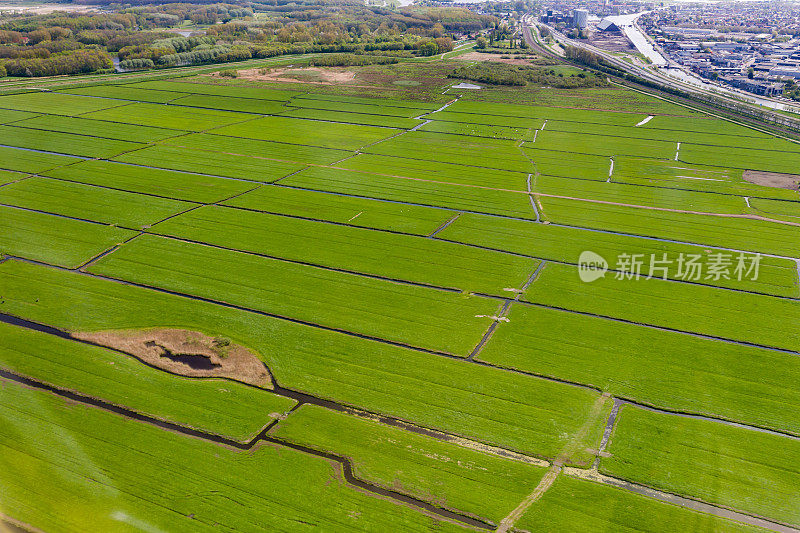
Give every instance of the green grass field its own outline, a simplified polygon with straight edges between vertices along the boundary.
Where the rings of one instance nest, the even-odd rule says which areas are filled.
[[[798,460],[800,453],[799,441],[701,420],[686,419],[668,415],[656,414],[625,406],[622,411],[609,448],[612,457],[601,461],[601,470],[626,479],[637,481],[673,492],[685,494],[711,502],[740,509],[797,526],[800,522],[797,486],[800,475]]]
[[[799,528],[800,340],[794,326],[800,319],[800,192],[791,182],[800,164],[800,143],[613,83],[592,88],[503,87],[484,83],[479,91],[459,90],[447,75],[474,56],[450,54],[377,65],[304,69],[320,53],[242,62],[240,70],[291,66],[292,80],[222,77],[209,65],[118,74],[9,80],[0,99],[0,375],[0,524],[45,531],[477,531],[762,531],[753,525]],[[199,348],[189,331],[208,336],[224,360],[231,342],[252,351],[274,378],[272,391],[224,378],[193,378]],[[150,355],[170,359],[170,373],[136,358],[130,345],[116,350],[79,341],[90,333],[155,329],[188,330],[180,352],[165,348]],[[589,283],[579,276],[585,251],[600,255],[609,270]],[[417,5],[394,15],[446,21],[455,9]],[[617,279],[633,256],[640,262],[642,279]],[[699,276],[687,272],[685,261],[697,255],[704,267]],[[328,71],[348,76],[347,82],[324,81]],[[272,6],[289,18],[298,6]],[[723,271],[709,271],[717,254]],[[685,498],[708,505],[697,512]],[[758,276],[749,268],[758,252]]]

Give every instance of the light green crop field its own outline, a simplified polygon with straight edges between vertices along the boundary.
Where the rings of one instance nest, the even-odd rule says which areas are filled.
[[[15,122],[39,116],[37,113],[33,113],[24,111],[20,111],[7,109],[0,109],[0,124],[6,124]]]
[[[389,230],[420,235],[429,235],[455,215],[447,210],[340,195],[293,188],[292,187],[263,187],[223,203],[222,204],[270,213],[290,215],[315,220],[322,220],[355,226]],[[282,185],[287,184],[287,180],[281,180]]]
[[[161,220],[191,208],[194,204],[186,202],[146,196],[139,194],[75,183],[38,177],[32,177],[4,187],[0,191],[0,203],[41,211],[136,229],[156,223]]]
[[[346,83],[219,76],[216,65],[34,80],[9,79],[0,98],[0,524],[45,531],[467,531],[736,532],[800,528],[800,334],[800,191],[800,147],[792,132],[720,111],[718,116],[617,84],[571,89],[483,85],[480,91],[459,90],[450,74],[465,60],[439,56],[344,68],[354,76]],[[321,53],[245,62],[224,68],[305,67]],[[273,378],[271,389],[245,384],[265,371]],[[442,18],[423,6],[398,16]],[[225,348],[232,343],[248,349],[255,359]]]
[[[236,154],[194,150],[177,146],[156,145],[140,150],[127,153],[115,158],[117,161],[156,168],[174,170],[250,181],[253,187],[259,182],[272,182],[305,167],[301,164]]]
[[[150,236],[142,236],[124,247],[104,257],[90,267],[90,272],[110,277],[203,297],[269,313],[333,328],[467,356],[491,322],[485,316],[491,315],[497,307],[497,301],[477,297],[465,298],[460,294],[402,284],[279,261],[238,252]],[[462,326],[457,330],[449,325],[456,319]]]
[[[251,182],[177,171],[173,171],[102,160],[89,160],[43,172],[44,176],[118,190],[181,200],[209,203],[217,202],[252,189],[259,184]]]
[[[528,173],[534,172],[534,167],[512,141],[501,139],[477,138],[465,138],[458,136],[431,132],[415,131],[371,146],[363,150],[366,153],[432,161],[438,163],[448,163]]]
[[[302,95],[303,91],[246,86],[232,86],[218,85],[211,83],[203,83],[196,79],[191,82],[177,79],[175,80],[160,80],[126,84],[126,87],[159,91],[171,91],[181,93],[215,96],[245,98],[280,101],[286,101],[295,96]]]
[[[317,167],[310,167],[300,172],[281,180],[281,184],[313,190],[345,194],[398,202],[404,202],[445,208],[452,211],[474,211],[515,217],[535,219],[535,213],[528,196],[520,191],[511,191],[480,188],[437,182],[433,182],[355,171]]]
[[[91,136],[57,132],[53,132],[43,135],[40,130],[13,126],[0,126],[0,144],[15,147],[92,158],[106,158],[143,147],[145,144]]]
[[[714,415],[747,423],[800,434],[800,417],[789,406],[796,404],[800,397],[794,385],[800,376],[800,360],[794,355],[702,338],[558,310],[515,304],[508,316],[510,322],[498,327],[491,341],[479,355],[480,359],[497,365],[593,386],[617,396],[673,410]],[[581,331],[581,336],[565,337],[562,331]]]
[[[17,172],[4,170],[0,170],[0,185],[4,185],[10,183],[26,178],[28,174]]]
[[[169,103],[173,105],[222,110],[233,111],[245,113],[268,114],[277,114],[285,110],[284,104],[278,101],[250,98],[239,98],[228,96],[196,95],[184,95],[180,93],[176,93],[178,96]]]
[[[601,470],[626,479],[743,510],[796,526],[800,524],[800,495],[796,489],[800,480],[800,441],[783,437],[721,424],[712,421],[691,419],[649,412],[624,405],[609,448],[612,457],[601,460]]]
[[[287,142],[291,139],[296,144],[348,150],[355,150],[402,132],[395,129],[349,124],[343,124],[314,120],[307,120],[283,117],[263,117],[250,121],[215,129],[214,134],[270,141]]]
[[[299,107],[308,109],[342,111],[354,113],[361,113],[395,117],[410,118],[434,110],[429,107],[422,105],[414,107],[404,106],[393,106],[391,101],[373,100],[374,103],[363,103],[363,99],[357,99],[354,101],[350,99],[344,100],[331,100],[315,98],[295,97],[290,101],[290,105],[294,107]]]
[[[637,323],[649,324],[796,351],[800,351],[800,339],[790,325],[800,318],[800,302],[792,299],[779,299],[772,296],[733,291],[694,284],[658,279],[658,272],[652,280],[644,277],[630,279],[623,275],[607,275],[590,283],[582,282],[575,267],[569,265],[549,264],[540,272],[533,289],[523,298],[535,303],[624,319]],[[768,325],[752,319],[754,315],[770,317]],[[738,263],[735,255],[730,258],[732,274]],[[743,262],[745,270],[749,268],[752,259],[748,258]],[[706,265],[707,276],[713,263],[709,261]]]
[[[390,489],[399,488],[418,497],[432,498],[442,507],[462,510],[498,523],[523,499],[534,489],[546,471],[542,467],[494,456],[422,435],[310,405],[305,405],[271,430],[271,434],[286,440],[321,450],[344,454],[354,462],[355,475]],[[489,492],[492,498],[484,497]]]
[[[60,166],[80,161],[80,159],[69,156],[51,153],[32,151],[34,150],[25,150],[7,146],[0,146],[0,167],[5,170],[33,173],[42,172]]]
[[[125,105],[129,103],[123,100],[118,100],[99,98],[88,98],[77,95],[48,92],[37,92],[12,95],[6,95],[0,96],[0,108],[38,113],[44,113],[56,115],[75,116],[91,112]]]
[[[46,214],[12,207],[0,206],[0,254],[18,256],[33,260],[42,261],[65,267],[76,267],[111,247],[135,235],[134,231],[117,228],[106,224],[94,223]]]
[[[145,365],[133,357],[111,350],[79,343],[38,332],[0,323],[4,341],[0,353],[0,367],[62,388],[75,390],[162,420],[181,424],[244,442],[252,438],[270,421],[269,413],[281,414],[291,409],[296,402],[267,391],[228,380],[203,380],[175,376]]]
[[[296,261],[303,261],[328,267],[472,292],[481,292],[500,295],[507,294],[506,288],[520,287],[539,264],[537,260],[477,249],[415,236],[378,232],[363,228],[349,227],[263,213],[236,211],[227,208],[208,206],[166,221],[154,228],[158,233]]]
[[[582,251],[591,251],[598,254],[606,260],[610,269],[620,271],[624,264],[623,255],[642,254],[638,259],[642,262],[641,273],[646,278],[650,273],[649,265],[658,266],[652,260],[662,260],[666,253],[666,277],[670,279],[690,279],[685,270],[679,271],[679,258],[682,253],[687,260],[690,256],[699,255],[704,258],[715,251],[703,247],[652,239],[643,239],[635,236],[593,231],[579,228],[535,223],[531,221],[503,219],[473,214],[464,214],[449,226],[437,234],[438,238],[531,256],[553,261],[578,265]],[[754,275],[730,276],[735,271],[737,254],[731,253],[731,265],[728,277],[707,278],[707,273],[699,276],[696,283],[744,290],[781,296],[797,297],[800,293],[798,283],[797,266],[795,260],[766,256],[760,257],[758,275],[754,280]],[[653,270],[655,276],[664,277],[664,270]],[[752,255],[745,255],[748,268],[753,259]],[[613,277],[617,273],[611,272],[606,276]]]
[[[360,153],[354,157],[335,163],[336,167],[391,176],[398,176],[425,182],[449,184],[453,184],[489,190],[514,191],[526,191],[526,182],[527,174],[523,172],[482,168],[463,164],[374,154],[370,153]],[[423,148],[418,144],[417,149]]]
[[[562,198],[542,197],[540,203],[544,217],[552,222],[573,226],[613,231],[634,235],[660,238],[695,244],[715,246],[749,252],[757,252],[792,257],[797,257],[800,237],[796,226],[780,222],[680,212],[680,208],[673,211],[656,210]]]
[[[146,90],[134,87],[127,84],[119,85],[96,85],[74,89],[67,89],[59,91],[59,93],[125,100],[142,102],[159,103],[163,104],[186,95],[179,92],[156,90]]]
[[[676,150],[676,145],[670,141],[652,140],[634,138],[616,137],[598,134],[572,133],[562,132],[548,129],[539,133],[534,141],[529,144],[535,148],[594,155],[610,156],[630,156],[647,157],[659,159],[669,159],[675,156]]]
[[[189,108],[177,106],[173,107],[150,103],[128,103],[122,106],[83,114],[82,117],[131,124],[136,124],[145,126],[169,128],[194,131],[202,131],[218,126],[252,119],[254,115],[216,110],[208,110]]]
[[[304,163],[323,164],[330,164],[334,162],[353,155],[353,151],[342,149],[321,147],[270,141],[232,137],[218,134],[216,129],[213,133],[199,133],[165,140],[164,144],[210,152],[218,152],[225,156],[231,154],[253,158]],[[197,159],[198,154],[196,152],[193,159]]]
[[[22,522],[53,530],[79,530],[128,531],[141,529],[211,531],[221,528],[236,530],[258,530],[264,523],[275,529],[298,530],[328,529],[377,530],[396,527],[406,531],[461,531],[457,525],[432,518],[407,507],[356,490],[342,481],[340,465],[283,446],[263,444],[246,453],[123,418],[95,408],[78,408],[60,398],[3,380],[0,390],[0,464],[4,473],[0,482],[0,504],[5,512]]]
[[[148,143],[184,134],[189,132],[180,130],[123,124],[116,122],[50,115],[42,115],[37,117],[19,121],[14,125],[35,129],[74,134],[84,134],[88,133],[94,136],[110,139]]]
[[[73,331],[164,327],[164,315],[170,316],[169,325],[224,337],[255,350],[265,361],[279,385],[370,410],[380,414],[394,416],[484,442],[552,458],[567,450],[570,461],[585,464],[593,456],[584,450],[597,444],[611,404],[596,392],[417,351],[178,296],[17,261],[0,263],[0,278],[4,288],[3,312]],[[111,308],[107,304],[111,299],[117,303]]]
[[[530,531],[568,531],[591,533],[618,533],[625,532],[668,533],[678,531],[690,532],[741,533],[748,532],[753,533],[766,531],[758,528],[661,502],[615,488],[583,480],[562,476],[542,498],[518,523],[519,528]]]
[[[392,128],[409,129],[421,124],[423,121],[412,118],[379,115],[361,112],[350,112],[334,110],[326,110],[303,108],[295,108],[287,104],[279,114],[283,116],[316,120],[374,126],[379,126]]]

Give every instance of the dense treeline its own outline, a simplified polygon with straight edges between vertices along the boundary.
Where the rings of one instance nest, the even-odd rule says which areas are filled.
[[[531,82],[537,85],[559,88],[579,88],[592,87],[606,84],[603,79],[591,73],[581,72],[569,72],[565,74],[563,70],[545,66],[513,65],[497,62],[488,61],[459,67],[449,74],[448,77],[498,85],[524,86]]]
[[[69,74],[78,74],[89,73],[113,68],[113,63],[111,58],[105,50],[88,48],[69,52],[52,55],[48,57],[42,57],[15,59],[5,61],[3,67],[9,76],[47,76]]]
[[[428,56],[453,50],[453,38],[498,25],[495,17],[453,7],[412,7],[393,10],[349,0],[271,0],[261,3],[192,3],[108,4],[109,12],[68,13],[60,12],[37,15],[15,14],[0,23],[0,63],[12,76],[33,76],[83,73],[113,68],[112,54],[118,55],[120,69],[131,70],[211,63],[222,63],[290,54],[321,53],[368,55]],[[175,28],[188,26],[194,30],[190,37],[176,37]]]

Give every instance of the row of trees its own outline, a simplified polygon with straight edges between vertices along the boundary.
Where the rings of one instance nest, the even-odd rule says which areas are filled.
[[[355,0],[270,0],[264,3],[231,4],[211,3],[201,5],[176,3],[112,6],[108,13],[54,13],[46,15],[15,15],[0,24],[0,64],[14,62],[7,69],[9,75],[72,74],[82,72],[94,65],[100,70],[107,68],[107,53],[117,54],[123,69],[141,69],[190,64],[215,63],[315,52],[323,53],[424,55],[433,55],[450,51],[454,47],[449,34],[497,26],[496,18],[459,8],[445,7],[417,7],[395,10],[367,5]],[[204,30],[205,36],[179,37],[163,30],[186,21],[213,24]]]
[[[28,58],[7,60],[2,64],[8,76],[19,76],[36,77],[69,74],[67,75],[89,73],[113,68],[113,63],[111,58],[105,50],[93,48],[86,48],[77,50],[55,54],[45,58]]]

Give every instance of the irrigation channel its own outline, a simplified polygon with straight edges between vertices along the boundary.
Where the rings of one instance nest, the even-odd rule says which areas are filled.
[[[260,442],[268,442],[327,459],[341,465],[343,476],[348,483],[365,491],[416,507],[429,514],[484,530],[492,530],[495,526],[491,521],[435,506],[423,500],[364,481],[354,476],[352,463],[348,458],[273,437],[267,433],[279,420],[270,421],[251,441],[243,442],[153,417],[103,400],[59,387],[0,368],[0,378],[11,380],[30,387],[47,391],[62,397],[168,430],[240,450],[251,450]],[[567,475],[606,484],[645,496],[703,512],[721,516],[781,533],[800,533],[799,529],[761,517],[742,513],[735,510],[680,496],[597,473],[597,466],[612,433],[620,406],[626,404],[659,413],[723,423],[737,427],[800,440],[797,436],[700,415],[670,411],[619,398],[613,398],[614,405],[605,427],[597,458],[591,470],[576,468],[566,468],[562,471]],[[460,436],[422,427],[400,419],[368,412],[361,409],[280,386],[273,375],[274,390],[258,389],[295,400],[297,404],[292,411],[304,404],[310,404],[364,418],[393,427],[464,447],[539,466],[553,466],[551,462],[506,449],[475,442]],[[172,373],[149,364],[124,351],[74,337],[67,331],[0,312],[0,322],[55,336],[64,339],[112,351],[130,357],[151,368],[164,372]],[[538,270],[526,282],[526,286],[535,279]],[[588,388],[584,385],[563,382],[568,384]],[[236,381],[246,386],[258,387]]]

